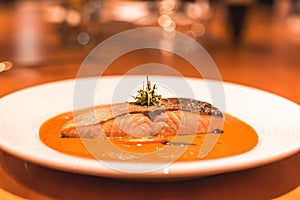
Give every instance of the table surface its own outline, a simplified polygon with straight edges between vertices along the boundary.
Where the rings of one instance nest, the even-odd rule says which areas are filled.
[[[177,181],[153,182],[120,180],[76,174],[56,170],[34,164],[16,157],[0,149],[0,199],[79,199],[83,198],[88,199],[177,199],[277,199],[300,199],[300,152],[279,161],[262,166],[244,170],[193,179]],[[262,21],[261,24],[255,24],[255,31],[249,28],[247,34],[248,40],[240,46],[234,47],[223,41],[210,39],[200,40],[218,67],[224,81],[232,82],[257,88],[279,95],[300,104],[300,54],[300,43],[289,38],[278,30],[280,24],[273,23],[271,27],[265,26]],[[0,98],[12,92],[38,84],[60,80],[75,78],[81,62],[88,51],[87,49],[76,47],[76,50],[60,49],[60,55],[31,66],[19,64],[10,70],[0,73]],[[104,75],[121,75],[138,65],[153,62],[164,64],[170,66],[186,77],[199,77],[194,68],[183,59],[177,56],[156,50],[142,50],[129,53],[118,58],[105,71]],[[271,30],[272,39],[268,39]]]

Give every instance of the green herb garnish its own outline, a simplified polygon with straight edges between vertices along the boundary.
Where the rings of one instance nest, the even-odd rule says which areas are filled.
[[[136,96],[131,96],[137,101],[133,103],[144,106],[146,105],[149,106],[147,107],[156,105],[160,106],[162,102],[162,98],[161,95],[156,95],[155,93],[155,89],[157,89],[156,84],[152,87],[150,82],[148,79],[148,75],[147,78],[147,84],[145,89],[143,83],[143,88],[137,91],[138,93],[138,95]]]

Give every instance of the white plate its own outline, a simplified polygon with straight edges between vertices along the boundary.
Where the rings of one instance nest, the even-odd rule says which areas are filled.
[[[40,125],[49,118],[56,115],[73,109],[73,93],[75,80],[60,81],[33,87],[16,92],[0,99],[0,144],[2,149],[22,159],[47,167],[72,172],[107,177],[135,179],[154,179],[159,180],[181,178],[189,178],[209,175],[249,168],[273,162],[293,154],[300,150],[300,125],[299,121],[300,111],[299,105],[283,98],[263,91],[231,83],[223,83],[215,81],[204,81],[197,79],[186,79],[198,99],[208,101],[212,100],[207,89],[207,84],[216,85],[223,84],[226,100],[226,111],[250,124],[257,132],[259,136],[259,143],[253,150],[239,155],[225,158],[192,162],[174,163],[156,171],[148,172],[140,172],[144,167],[158,164],[152,163],[135,165],[122,162],[121,165],[127,167],[130,171],[117,170],[97,161],[64,154],[56,151],[44,145],[39,139],[38,134]],[[120,81],[121,77],[107,77],[101,79],[101,84],[97,86],[97,91],[95,97],[100,102],[111,102],[114,91]],[[173,77],[150,77],[153,82],[161,83],[162,88],[167,88],[164,92],[171,94],[179,93],[165,84],[177,86],[183,78]],[[144,79],[144,77],[134,76],[121,78],[129,83],[128,88],[136,87]],[[79,80],[85,83],[94,84],[96,78],[88,78]],[[80,106],[84,107],[90,103],[82,100]],[[184,96],[189,95],[181,91],[180,94]],[[124,100],[129,100],[126,96]]]

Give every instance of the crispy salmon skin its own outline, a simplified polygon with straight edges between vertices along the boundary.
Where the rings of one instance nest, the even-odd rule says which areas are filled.
[[[81,137],[86,138],[109,137],[119,137],[129,135],[137,137],[162,136],[175,135],[182,135],[213,132],[221,130],[224,122],[224,118],[223,114],[220,110],[209,103],[187,98],[168,98],[163,100],[161,106],[143,106],[132,103],[121,103],[108,105],[103,105],[92,108],[86,109],[69,121],[62,127],[61,134],[62,137]]]

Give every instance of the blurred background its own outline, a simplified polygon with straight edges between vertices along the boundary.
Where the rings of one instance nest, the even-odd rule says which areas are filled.
[[[275,49],[299,54],[300,36],[300,0],[294,0],[42,0],[38,1],[20,0],[0,0],[0,61],[9,60],[18,66],[36,65],[47,62],[62,62],[71,55],[73,62],[81,61],[81,57],[96,45],[110,36],[122,31],[136,27],[151,26],[161,27],[168,31],[178,31],[186,34],[198,41],[209,51],[217,51],[234,48],[246,49],[264,54],[277,53]],[[74,53],[79,56],[74,57]]]
[[[193,38],[205,48],[216,63],[224,79],[257,87],[261,84],[254,79],[262,80],[266,78],[270,80],[275,76],[278,81],[283,73],[292,80],[292,84],[299,84],[300,64],[300,0],[42,0],[38,1],[26,0],[0,0],[0,72],[9,68],[55,66],[58,74],[64,70],[71,70],[79,66],[89,51],[102,41],[113,35],[126,30],[139,27],[161,27],[168,32],[179,31]],[[275,84],[270,81],[264,84],[263,89],[268,89],[268,85]],[[66,64],[70,65],[68,69],[62,68],[60,72],[58,67]],[[120,74],[127,63],[123,62],[123,66],[119,64]],[[194,71],[187,74],[193,76]],[[262,68],[266,70],[255,71]],[[294,70],[286,70],[290,67]],[[34,70],[30,76],[34,76]],[[242,76],[234,76],[238,73]],[[27,74],[22,74],[21,78]],[[0,78],[5,79],[4,75]]]

